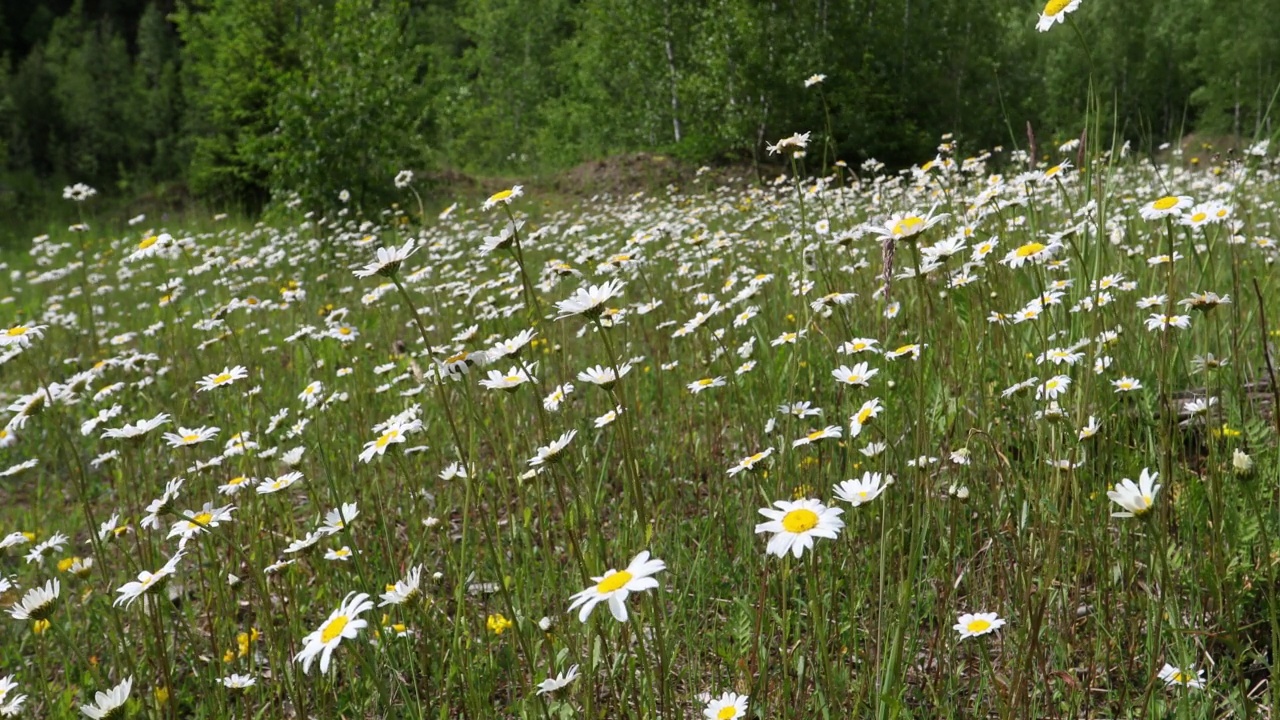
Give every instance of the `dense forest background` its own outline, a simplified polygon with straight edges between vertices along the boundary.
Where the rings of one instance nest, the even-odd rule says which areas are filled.
[[[391,179],[403,167],[425,174],[445,170],[518,176],[553,171],[586,159],[635,150],[657,151],[696,163],[760,160],[766,143],[800,130],[831,138],[840,156],[853,164],[871,156],[892,165],[930,158],[941,133],[950,132],[969,150],[1000,144],[1026,147],[1028,122],[1045,144],[1079,135],[1090,77],[1114,130],[1141,151],[1192,133],[1249,139],[1272,134],[1268,111],[1280,85],[1280,16],[1271,0],[1086,0],[1070,25],[1036,33],[1037,0],[0,0],[0,212],[24,213],[68,182],[84,181],[122,198],[167,189],[220,205],[255,209],[291,196],[313,204],[336,203],[338,189],[350,190],[354,202],[383,203],[394,190]],[[804,80],[819,72],[826,82],[806,89]]]

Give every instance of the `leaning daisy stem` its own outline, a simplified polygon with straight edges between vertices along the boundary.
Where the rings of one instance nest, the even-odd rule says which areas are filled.
[[[650,517],[647,504],[640,481],[637,460],[631,432],[631,416],[638,408],[628,408],[623,405],[622,396],[615,387],[609,390],[617,406],[623,407],[622,417],[619,419],[622,427],[622,441],[625,465],[629,474],[637,511],[646,539],[650,530]],[[606,351],[616,375],[619,371],[619,359],[615,352],[607,331],[597,317],[594,322],[605,346]]]

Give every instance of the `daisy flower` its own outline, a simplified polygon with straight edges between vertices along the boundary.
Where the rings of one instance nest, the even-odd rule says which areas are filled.
[[[605,304],[611,299],[621,294],[624,284],[616,279],[612,279],[600,285],[593,285],[579,289],[567,299],[557,302],[557,308],[561,313],[556,319],[562,319],[579,314],[593,320],[599,318],[605,308]]]
[[[173,556],[156,572],[142,571],[137,575],[137,580],[129,582],[117,589],[120,596],[113,602],[114,606],[124,605],[127,607],[140,597],[158,587],[169,577],[175,573],[178,565],[185,553],[180,551]]]
[[[723,387],[726,383],[725,378],[721,376],[713,378],[704,378],[688,384],[687,388],[691,393],[696,394],[708,388],[715,387]]]
[[[256,678],[250,675],[232,674],[222,678],[218,681],[225,687],[231,690],[244,690],[256,684]]]
[[[343,503],[341,507],[332,509],[326,513],[319,531],[330,535],[337,534],[346,528],[347,524],[359,516],[358,503]]]
[[[631,363],[624,363],[617,368],[597,365],[579,373],[577,379],[581,381],[597,385],[606,390],[610,390],[620,378],[629,373],[632,368]]]
[[[958,621],[953,627],[959,634],[961,639],[981,636],[995,631],[1007,623],[995,613],[984,613],[970,614],[966,613],[959,616]]]
[[[481,385],[487,389],[495,390],[499,389],[514,392],[522,384],[536,380],[523,369],[514,366],[505,374],[495,370],[488,371],[488,378],[480,381]]]
[[[918,360],[924,345],[912,343],[901,346],[894,350],[884,354],[885,358],[893,360],[905,356],[909,355],[912,360]]]
[[[318,629],[303,638],[304,648],[295,656],[294,660],[303,662],[303,673],[307,673],[316,656],[320,654],[320,670],[323,674],[328,671],[332,651],[345,639],[354,639],[360,630],[367,626],[367,622],[358,616],[372,608],[373,604],[366,593],[358,593],[352,592],[347,595],[339,606]]]
[[[559,674],[554,677],[546,679],[537,685],[537,694],[541,695],[553,693],[567,686],[577,679],[579,671],[579,665],[575,664],[570,667],[567,671]]]
[[[263,481],[257,485],[255,489],[258,494],[272,494],[286,489],[302,479],[302,472],[292,471],[277,478]]]
[[[20,711],[22,705],[27,698],[26,694],[19,694],[12,696],[9,694],[19,686],[13,679],[13,675],[10,675],[0,679],[0,716],[5,717],[16,716]]]
[[[14,620],[32,620],[37,621],[46,620],[52,615],[60,595],[60,581],[55,578],[46,582],[44,586],[37,586],[28,590],[19,601],[7,610]]]
[[[1068,14],[1078,9],[1082,0],[1048,0],[1039,17],[1036,27],[1038,32],[1046,32],[1056,24],[1064,22]]]
[[[403,423],[392,423],[384,427],[379,437],[366,443],[359,457],[360,462],[369,463],[375,456],[382,457],[390,445],[404,443],[408,434],[421,427],[421,421],[416,419]]]
[[[523,196],[523,187],[520,185],[515,185],[511,188],[500,191],[490,196],[482,205],[482,210],[488,211],[500,205],[508,205],[515,199]]]
[[[1167,686],[1181,685],[1196,689],[1203,689],[1205,686],[1203,669],[1197,670],[1194,665],[1190,666],[1185,670],[1173,666],[1166,663],[1159,673],[1158,678],[1166,682]]]
[[[1071,383],[1071,377],[1064,375],[1057,375],[1048,379],[1037,387],[1035,396],[1037,400],[1044,399],[1055,399],[1067,390]]]
[[[1145,322],[1146,328],[1150,331],[1164,331],[1171,327],[1182,329],[1187,329],[1190,325],[1190,316],[1186,315],[1173,315],[1173,316],[1155,313],[1151,315]]]
[[[528,461],[528,464],[534,467],[539,467],[552,464],[558,461],[562,453],[576,435],[576,428],[565,433],[545,447],[540,447],[537,451],[535,456]]]
[[[38,544],[29,551],[25,557],[26,562],[29,563],[40,561],[47,554],[53,552],[61,552],[69,538],[61,532],[54,533],[54,535]]]
[[[207,532],[208,528],[218,527],[222,522],[230,522],[232,518],[232,512],[237,508],[231,505],[215,508],[211,502],[206,502],[199,512],[186,514],[186,519],[180,520],[174,523],[167,538],[180,537],[183,544],[189,539],[202,532]]]
[[[6,331],[0,333],[0,348],[7,348],[12,347],[23,348],[28,347],[32,339],[42,337],[47,325],[18,324],[11,327]]]
[[[834,486],[833,491],[838,499],[850,503],[855,507],[868,503],[877,498],[894,481],[891,475],[882,476],[879,472],[864,472],[862,479],[853,479],[844,481]]]
[[[386,591],[381,596],[379,607],[391,605],[400,605],[408,602],[419,596],[421,592],[420,588],[422,565],[412,567],[408,572],[403,580],[398,580],[393,584],[387,586]]]
[[[892,215],[883,225],[866,225],[867,230],[878,234],[877,239],[882,240],[911,238],[922,233],[950,216],[946,213],[935,215],[936,205],[923,216],[912,212]]]
[[[228,385],[238,380],[249,377],[246,367],[238,366],[225,368],[221,373],[206,375],[202,380],[197,383],[198,392],[202,392],[212,390],[218,387]]]
[[[1148,220],[1156,220],[1167,217],[1176,217],[1181,215],[1183,210],[1190,207],[1193,203],[1193,199],[1188,196],[1164,196],[1143,206],[1140,211],[1141,218]]]
[[[1123,511],[1112,513],[1112,517],[1135,517],[1144,515],[1152,508],[1155,498],[1162,486],[1154,482],[1158,479],[1158,472],[1151,472],[1145,467],[1140,474],[1139,482],[1135,484],[1132,480],[1125,478],[1112,489],[1107,492],[1107,496],[1115,503],[1122,507]]]
[[[769,520],[755,526],[755,534],[772,533],[766,548],[766,553],[782,557],[790,552],[797,558],[801,557],[804,550],[812,548],[814,538],[835,539],[845,524],[839,517],[844,511],[838,508],[827,508],[817,499],[803,499],[793,502],[780,500],[774,503],[775,508],[762,508],[758,512]]]
[[[726,692],[717,698],[710,699],[703,710],[704,717],[708,720],[737,720],[746,716],[748,704],[748,696],[730,692]]]
[[[220,428],[216,427],[189,428],[179,427],[177,433],[165,433],[162,438],[167,441],[170,447],[182,447],[195,445],[206,442],[214,438],[220,432]]]
[[[567,397],[574,389],[574,385],[570,383],[565,383],[556,387],[543,401],[544,408],[549,412],[556,412]]]
[[[840,427],[832,425],[819,430],[812,431],[805,436],[794,441],[793,448],[811,444],[824,439],[836,438],[837,439],[841,437],[842,432]]]
[[[614,422],[624,409],[620,404],[613,409],[598,417],[594,421],[594,428],[601,429]]]
[[[752,469],[757,463],[771,455],[773,451],[773,447],[767,447],[766,449],[744,458],[728,470],[728,474],[731,476],[735,475],[743,471]]]
[[[855,338],[851,340],[841,344],[838,349],[842,354],[855,354],[863,352],[881,353],[880,349],[875,347],[880,341],[870,338]]]
[[[362,268],[354,271],[354,275],[358,278],[366,278],[376,275],[384,277],[389,277],[395,274],[399,269],[404,260],[413,255],[417,249],[417,240],[410,238],[401,247],[383,247],[378,249],[376,260],[367,264]]]
[[[241,475],[228,480],[227,483],[218,486],[218,492],[224,495],[231,496],[236,494],[246,488],[251,487],[257,482],[257,478]]]
[[[849,385],[866,387],[870,379],[880,371],[877,369],[869,369],[868,364],[864,362],[857,364],[851,368],[843,365],[832,371],[832,374],[839,383]]]
[[[123,716],[125,711],[124,707],[132,688],[132,677],[126,679],[107,692],[97,692],[93,704],[80,706],[81,713],[92,720],[117,720]]]
[[[324,559],[334,561],[348,561],[354,554],[352,550],[347,546],[344,546],[336,550],[330,549],[325,552]]]
[[[1029,262],[1034,263],[1040,263],[1049,259],[1063,246],[1059,243],[1052,243],[1046,244],[1033,241],[1024,244],[1010,251],[1000,262],[1012,269],[1016,269]]]
[[[858,437],[864,428],[870,420],[878,416],[883,407],[879,398],[875,398],[864,402],[860,408],[850,419],[850,438]]]
[[[611,569],[601,576],[592,578],[596,584],[572,596],[569,611],[579,608],[579,620],[584,624],[597,604],[606,602],[614,618],[620,622],[628,621],[627,599],[632,592],[641,592],[656,588],[660,585],[652,576],[666,569],[665,563],[661,560],[651,559],[649,551],[641,551],[625,569],[620,571]]]
[[[795,344],[798,338],[805,336],[806,330],[801,330],[793,332],[784,332],[769,343],[773,347],[779,347],[785,344]]]
[[[1143,387],[1139,379],[1126,376],[1120,378],[1111,382],[1116,393],[1128,392],[1140,389]]]
[[[141,420],[135,423],[126,423],[122,428],[109,428],[102,433],[102,439],[131,439],[140,437],[169,422],[170,416],[166,413],[161,413],[152,418]]]
[[[780,139],[776,144],[770,144],[766,143],[766,149],[770,155],[782,153],[789,153],[802,152],[806,148],[810,138],[811,133],[797,133],[785,138]]]

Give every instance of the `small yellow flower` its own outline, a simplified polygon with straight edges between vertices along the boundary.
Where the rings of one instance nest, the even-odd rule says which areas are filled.
[[[167,703],[169,699],[169,692],[167,687],[159,686],[154,689],[153,693],[156,699],[157,703],[162,705]]]
[[[506,630],[513,626],[513,622],[500,614],[492,614],[487,617],[486,624],[487,628],[496,635],[500,635]]]
[[[37,635],[42,635],[51,627],[51,622],[46,619],[41,620],[35,620],[33,627],[33,632]]]

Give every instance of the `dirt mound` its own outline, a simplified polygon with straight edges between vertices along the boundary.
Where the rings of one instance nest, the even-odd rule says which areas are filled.
[[[541,184],[552,190],[562,193],[587,197],[603,193],[628,194],[640,191],[657,191],[669,185],[686,186],[699,178],[698,166],[666,155],[635,152],[585,162],[545,180]],[[721,180],[721,176],[740,176],[750,173],[749,168],[718,166],[710,171],[710,178],[704,170],[703,178]]]

